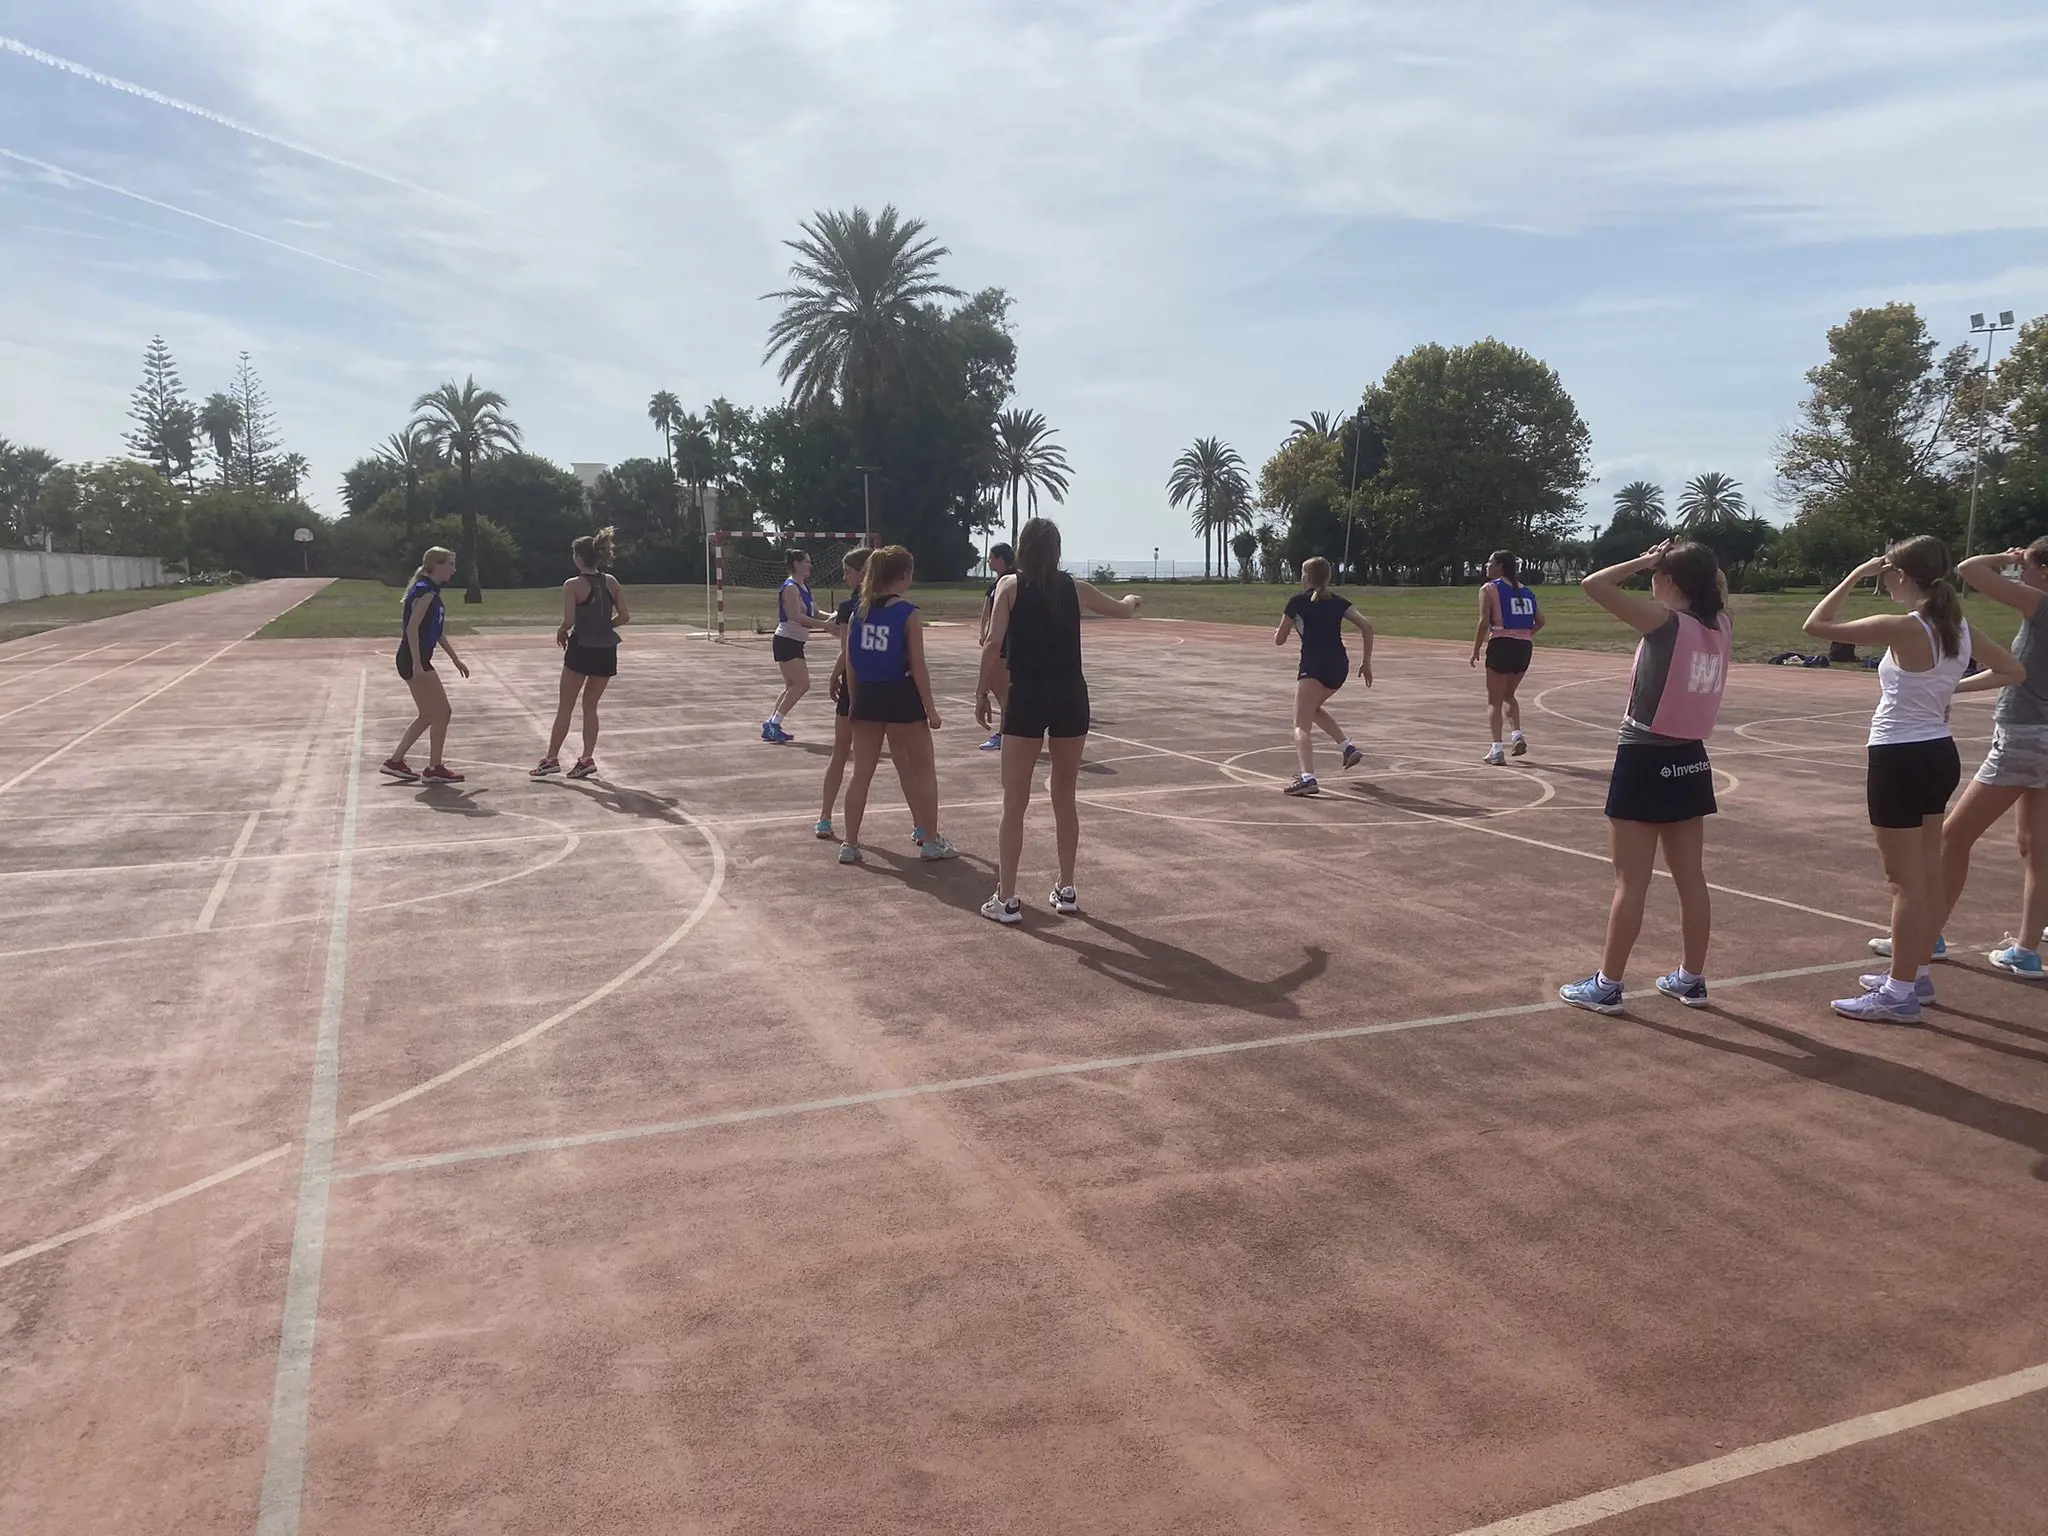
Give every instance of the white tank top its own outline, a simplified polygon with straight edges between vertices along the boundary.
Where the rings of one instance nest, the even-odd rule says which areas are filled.
[[[1961,625],[1956,656],[1944,658],[1936,632],[1923,616],[1913,615],[1927,631],[1936,663],[1927,671],[1913,672],[1902,667],[1889,647],[1877,667],[1882,696],[1872,722],[1867,744],[1874,746],[1937,740],[1951,736],[1948,713],[1953,693],[1965,675],[1972,654],[1968,622]]]

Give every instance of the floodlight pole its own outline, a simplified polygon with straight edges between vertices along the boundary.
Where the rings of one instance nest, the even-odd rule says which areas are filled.
[[[1964,559],[1974,553],[1974,536],[1980,483],[1989,389],[1991,385],[1991,368],[1996,335],[2014,327],[2013,312],[2001,311],[1995,322],[1987,322],[1984,314],[1972,314],[1970,333],[1974,336],[1982,333],[1986,339],[1986,361],[1984,367],[1984,390],[1977,404],[1977,428],[1965,546]]]
[[[1349,558],[1351,543],[1359,454],[1362,443],[1363,409],[1362,404],[1354,413],[1353,421],[1354,441],[1354,452],[1350,471],[1347,498],[1345,535],[1342,564],[1338,574],[1338,582],[1349,581]]]

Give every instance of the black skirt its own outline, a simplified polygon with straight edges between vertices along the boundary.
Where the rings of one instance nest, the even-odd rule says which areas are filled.
[[[1712,768],[1702,740],[1675,744],[1624,744],[1618,747],[1605,808],[1608,819],[1654,824],[1671,824],[1717,814]]]
[[[572,640],[565,645],[564,666],[570,671],[589,677],[612,677],[617,675],[618,646],[588,646]]]

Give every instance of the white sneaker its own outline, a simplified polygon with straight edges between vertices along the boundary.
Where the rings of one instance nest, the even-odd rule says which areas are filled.
[[[1078,894],[1072,885],[1054,886],[1050,898],[1050,904],[1053,911],[1060,914],[1071,915],[1079,912]]]
[[[1501,744],[1496,743],[1489,748],[1483,759],[1484,764],[1495,766],[1505,766],[1506,762],[1505,750]]]
[[[997,894],[990,897],[981,907],[981,913],[985,918],[1007,925],[1016,925],[1022,922],[1022,905],[1021,898],[1014,896],[1006,901]]]

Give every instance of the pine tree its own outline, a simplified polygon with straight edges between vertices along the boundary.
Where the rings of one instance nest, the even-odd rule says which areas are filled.
[[[154,336],[145,351],[143,380],[133,392],[128,415],[137,425],[124,436],[124,443],[136,457],[151,463],[168,480],[180,467],[180,441],[192,409],[184,394],[184,386],[164,337]]]
[[[230,393],[238,414],[235,439],[234,481],[251,487],[264,485],[272,473],[280,445],[275,434],[275,414],[247,351],[240,354]]]

